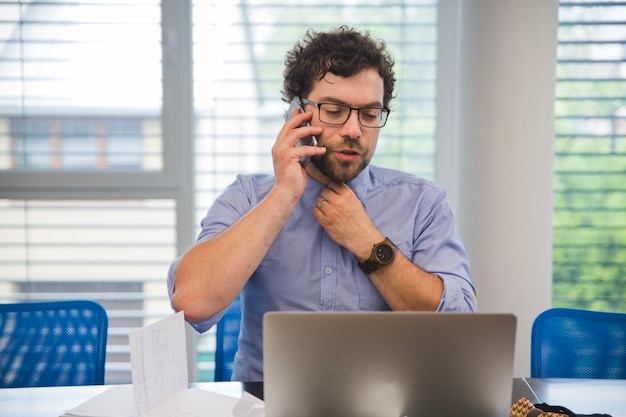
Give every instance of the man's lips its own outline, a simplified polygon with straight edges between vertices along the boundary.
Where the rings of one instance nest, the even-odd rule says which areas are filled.
[[[345,149],[343,150],[339,150],[335,152],[339,159],[346,162],[352,162],[359,158],[360,154],[360,153],[354,150],[349,149]]]

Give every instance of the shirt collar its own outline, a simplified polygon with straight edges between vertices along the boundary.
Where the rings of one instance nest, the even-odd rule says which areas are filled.
[[[358,176],[346,184],[350,187],[356,195],[359,200],[362,200],[365,195],[369,185],[371,183],[370,178],[370,165],[368,164]],[[305,195],[310,196],[309,201],[314,205],[315,200],[319,195],[322,189],[326,187],[326,184],[323,184],[310,177],[308,179]]]

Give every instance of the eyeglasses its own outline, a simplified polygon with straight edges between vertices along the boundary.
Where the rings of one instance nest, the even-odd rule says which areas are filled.
[[[323,123],[333,125],[342,125],[348,121],[353,110],[357,111],[358,120],[361,126],[369,128],[382,128],[386,123],[390,110],[385,108],[370,107],[362,108],[354,108],[346,105],[334,103],[320,103],[302,98],[301,100],[302,104],[314,105],[318,108],[319,120]]]

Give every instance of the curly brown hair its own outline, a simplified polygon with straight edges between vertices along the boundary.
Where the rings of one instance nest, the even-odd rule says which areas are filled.
[[[317,32],[312,29],[307,30],[305,34],[285,56],[285,65],[283,87],[281,92],[284,100],[288,102],[295,96],[306,97],[312,89],[314,81],[320,80],[328,73],[343,77],[349,77],[371,68],[377,69],[384,82],[384,89],[383,106],[387,108],[394,95],[395,75],[393,68],[394,60],[386,48],[386,43],[382,40],[372,38],[368,31],[362,33],[353,28],[341,26],[336,29],[328,32]]]

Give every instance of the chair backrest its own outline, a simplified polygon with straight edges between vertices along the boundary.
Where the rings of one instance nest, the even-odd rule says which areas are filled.
[[[62,386],[78,385],[104,385],[104,374],[108,325],[108,319],[105,309],[97,302],[86,300],[69,300],[67,301],[31,302],[8,304],[0,304],[0,388],[15,387]]]
[[[532,327],[531,342],[531,376],[541,378],[584,378],[607,379],[626,379],[626,314],[562,308],[554,308],[542,312],[535,320]]]
[[[235,354],[238,348],[238,338],[240,329],[241,313],[240,299],[239,295],[229,307],[221,320],[217,323],[216,332],[215,367],[215,372],[214,377],[215,381],[230,381],[233,369]]]

